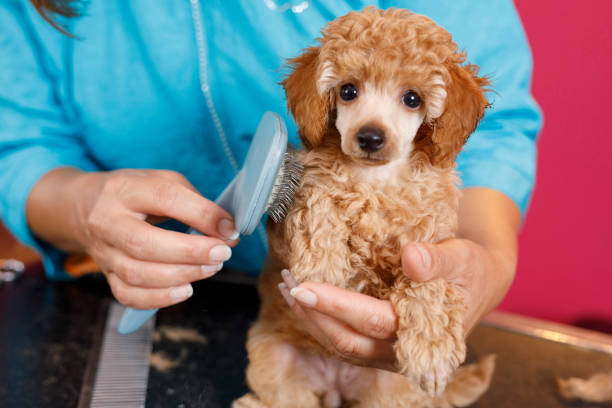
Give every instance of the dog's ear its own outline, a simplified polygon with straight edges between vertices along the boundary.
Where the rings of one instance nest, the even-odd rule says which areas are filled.
[[[332,94],[328,91],[321,95],[317,86],[318,81],[319,47],[310,47],[299,56],[288,61],[288,65],[292,71],[281,83],[285,90],[288,107],[296,122],[301,140],[308,148],[314,148],[320,144],[328,129]]]
[[[442,167],[449,167],[453,166],[456,158],[468,138],[475,130],[489,104],[485,96],[486,88],[489,84],[488,79],[478,76],[478,67],[470,64],[462,66],[452,62],[448,67],[449,76],[450,80],[446,88],[447,94],[444,111],[441,116],[428,125],[426,129],[420,129],[429,134],[428,149],[425,149],[430,157],[432,164]]]

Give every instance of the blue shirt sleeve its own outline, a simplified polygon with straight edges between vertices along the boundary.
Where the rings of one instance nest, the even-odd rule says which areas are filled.
[[[481,66],[481,74],[489,77],[492,91],[487,95],[492,106],[458,158],[458,169],[465,187],[488,187],[502,192],[514,201],[524,217],[528,207],[535,181],[536,161],[536,138],[542,125],[541,111],[530,93],[530,84],[532,72],[532,61],[531,54],[521,22],[512,2],[508,1],[488,2],[488,18],[481,16],[482,27],[469,38],[459,38],[460,43],[465,44],[469,60]]]
[[[26,6],[16,1],[0,2],[0,200],[0,214],[6,227],[24,244],[34,248],[42,255],[47,276],[56,278],[65,276],[57,266],[62,256],[61,252],[35,238],[29,229],[25,215],[26,201],[31,189],[44,174],[55,168],[70,166],[85,170],[96,170],[97,166],[89,157],[80,139],[78,124],[68,101],[69,92],[60,73],[65,71],[58,66],[62,50],[48,50],[43,47],[39,35],[30,18]],[[44,35],[60,35],[50,30]]]

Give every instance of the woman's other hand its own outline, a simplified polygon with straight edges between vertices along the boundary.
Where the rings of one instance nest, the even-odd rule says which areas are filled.
[[[436,244],[414,243],[406,245],[402,251],[402,262],[403,272],[412,280],[422,282],[438,278],[442,278],[454,284],[462,291],[467,308],[464,320],[464,329],[467,336],[482,318],[499,304],[509,289],[515,274],[518,253],[517,238],[520,222],[520,214],[517,206],[506,196],[492,189],[478,187],[464,189],[459,208],[459,228],[456,239],[452,239]]]
[[[460,204],[458,238],[435,244],[409,244],[402,249],[402,266],[404,274],[416,281],[426,281],[442,277],[462,289],[467,308],[464,323],[466,336],[487,313],[495,308],[506,293],[514,276],[517,258],[516,236],[518,232],[520,216],[517,208],[511,200],[499,192],[484,188],[465,189]],[[392,348],[397,328],[397,317],[390,302],[322,283],[306,282],[297,285],[288,271],[283,271],[284,282],[278,286],[295,315],[310,334],[329,350],[358,365],[395,370],[395,355]]]
[[[380,300],[357,292],[336,287],[325,283],[307,282],[298,285],[289,272],[285,269],[282,273],[284,282],[279,285],[279,289],[301,325],[323,346],[333,353],[354,364],[394,371],[396,358],[393,349],[397,328],[397,317],[390,302],[386,300]]]

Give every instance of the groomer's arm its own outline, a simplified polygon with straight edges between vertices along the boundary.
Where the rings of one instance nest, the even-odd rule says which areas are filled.
[[[193,294],[190,282],[212,276],[231,255],[231,249],[237,242],[232,217],[216,204],[201,196],[185,177],[176,172],[156,170],[120,170],[105,172],[86,172],[66,167],[50,171],[35,184],[27,199],[26,214],[29,227],[37,237],[66,251],[89,253],[105,274],[114,295],[122,304],[143,309],[164,307],[184,300]],[[164,230],[147,222],[152,216],[173,218],[193,227],[208,236],[199,236]]]
[[[503,194],[491,189],[474,187],[465,189],[460,204],[458,237],[438,244],[409,244],[402,250],[402,265],[405,274],[416,281],[444,278],[458,285],[463,291],[468,308],[464,324],[467,335],[484,315],[495,308],[505,295],[514,277],[517,260],[517,237],[520,221],[520,213],[515,204]],[[280,289],[296,315],[313,336],[322,344],[339,353],[354,363],[393,370],[395,357],[392,348],[397,328],[397,318],[389,302],[321,283],[305,282],[292,291],[293,297],[285,287]]]

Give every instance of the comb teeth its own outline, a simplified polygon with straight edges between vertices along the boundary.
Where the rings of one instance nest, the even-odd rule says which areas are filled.
[[[280,222],[288,213],[296,193],[299,188],[303,172],[303,166],[297,156],[295,149],[289,144],[287,150],[284,156],[278,175],[268,202],[268,214],[275,224]]]

